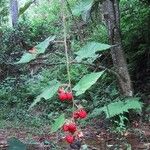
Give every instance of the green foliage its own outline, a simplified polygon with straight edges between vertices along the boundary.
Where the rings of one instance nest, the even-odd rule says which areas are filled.
[[[48,37],[47,39],[35,46],[36,51],[35,52],[31,54],[32,53],[27,52],[24,54],[23,55],[21,59],[17,62],[14,64],[19,64],[26,63],[30,62],[30,61],[35,59],[38,55],[39,54],[40,54],[44,53],[49,45],[49,43],[55,39],[54,35],[53,37]]]
[[[73,14],[78,16],[82,14],[87,13],[91,8],[94,0],[83,0],[81,1],[75,5],[73,9],[72,10]]]
[[[47,48],[48,47],[50,42],[52,42],[55,38],[55,36],[50,36],[52,37],[49,37],[42,42],[41,42],[37,45],[34,47],[37,49],[37,53],[40,54],[44,53]]]
[[[2,0],[0,3],[1,6],[0,11],[1,14],[0,19],[0,63],[0,90],[0,119],[12,121],[16,121],[16,126],[21,123],[27,126],[38,127],[38,128],[53,122],[53,119],[57,117],[62,110],[70,115],[71,110],[65,103],[61,104],[55,96],[56,91],[60,84],[57,80],[63,83],[68,83],[67,74],[65,63],[64,50],[62,44],[54,43],[49,46],[49,39],[45,40],[50,35],[56,35],[56,41],[62,40],[62,26],[60,9],[61,9],[59,1],[50,1],[46,0],[38,1],[37,5],[33,5],[29,7],[30,2],[25,4],[20,10],[24,14],[20,16],[18,28],[14,30],[10,29],[8,25],[8,14],[7,1]],[[108,50],[112,46],[103,43],[108,43],[108,32],[99,12],[99,5],[95,5],[102,0],[69,0],[71,7],[73,6],[73,14],[80,17],[70,18],[71,14],[67,11],[67,32],[68,30],[67,39],[69,50],[70,61],[74,61],[74,57],[78,62],[86,60],[90,63],[97,64],[92,66],[104,65],[111,69],[112,65],[111,57]],[[100,69],[81,64],[71,64],[70,71],[71,77],[71,81],[74,87],[75,94],[80,96],[75,101],[79,102],[90,112],[95,108],[91,116],[97,116],[103,112],[105,113],[107,118],[112,118],[119,115],[119,121],[115,122],[119,132],[125,127],[124,123],[126,120],[122,114],[129,111],[131,109],[140,111],[142,106],[138,99],[133,100],[115,101],[120,98],[120,96],[118,91],[116,79],[108,74],[103,74]],[[149,70],[141,64],[144,60],[147,66],[149,64],[145,57],[149,58],[149,9],[149,5],[142,3],[137,0],[127,1],[129,0],[120,0],[121,12],[121,25],[123,45],[128,59],[130,72],[131,72],[133,81],[141,82],[134,78],[139,76],[140,72]],[[53,133],[63,125],[63,116],[61,122],[58,118],[53,126]],[[37,43],[37,41],[45,41],[35,46],[37,54],[26,53],[26,51],[34,47]],[[37,59],[33,63],[37,61],[37,63],[42,56],[44,56],[44,60],[40,60],[42,65],[37,65],[33,68],[31,60]],[[17,61],[22,55],[22,59],[17,64],[28,63],[20,67],[17,65],[8,65]],[[143,85],[148,84],[145,74],[142,74],[142,81]],[[80,28],[83,42],[78,40],[79,35],[77,29]],[[92,20],[88,21],[85,19],[91,15]],[[98,80],[101,75],[105,75],[105,78]],[[36,105],[31,111],[27,111],[27,109],[32,107]],[[30,72],[33,69],[33,71],[37,69],[31,76]],[[47,85],[52,80],[57,82]],[[92,14],[93,10],[97,15],[97,17]],[[88,42],[84,47],[80,46],[87,42]],[[50,64],[58,64],[61,64],[56,66]],[[140,89],[145,90],[145,86]],[[36,104],[40,101],[40,106]],[[142,66],[138,65],[139,61]],[[136,88],[136,92],[140,92]],[[75,20],[78,27],[75,24]],[[46,100],[52,98],[52,100]],[[73,52],[74,49],[76,53]]]
[[[114,120],[115,126],[115,132],[123,133],[126,129],[126,125],[125,122],[128,121],[128,118],[123,115],[118,115],[119,119],[120,120]]]
[[[95,53],[98,52],[102,52],[109,49],[111,46],[107,44],[105,44],[94,42],[90,42],[88,43],[84,46],[77,52],[75,54],[77,55],[76,60],[80,62],[82,59],[86,59],[90,58],[94,59],[91,61],[94,61],[98,56],[99,55]]]
[[[1,31],[3,26],[7,26],[8,16],[9,10],[8,12],[8,7],[7,2],[9,1],[5,0],[0,0],[0,15],[1,13],[0,18],[0,31]]]
[[[92,113],[91,116],[95,117],[96,116],[100,115],[103,111],[106,115],[106,118],[111,118],[118,115],[122,114],[126,112],[129,112],[129,110],[134,109],[132,110],[141,111],[142,109],[142,103],[140,102],[139,101],[140,98],[128,98],[123,101],[114,102],[109,104],[109,105],[99,108],[95,108]]]
[[[41,94],[37,96],[33,103],[31,105],[29,109],[30,109],[34,106],[39,102],[40,102],[43,97],[46,101],[47,100],[53,97],[54,95],[57,91],[60,85],[60,83],[56,80],[52,80],[54,81],[50,81],[48,87],[45,88]]]
[[[81,95],[82,94],[94,84],[95,84],[95,83],[98,79],[99,78],[103,75],[104,71],[100,71],[102,72],[91,73],[86,75],[82,77],[80,81],[77,83],[73,89],[75,92],[76,90],[76,96]]]
[[[31,1],[33,0],[30,1],[25,3],[25,5],[19,9],[19,16],[23,14],[30,6],[33,2]]]
[[[51,133],[54,132],[55,132],[64,125],[65,121],[65,115],[63,114],[57,118],[54,123],[53,125],[52,123]]]
[[[95,25],[95,23],[91,23],[91,25],[89,25],[87,30],[85,31],[87,31],[89,35],[88,40],[89,41],[96,41],[100,43],[100,42],[103,43],[108,43],[108,34],[106,26],[104,24],[98,23]],[[88,32],[89,31],[94,31],[92,32]]]
[[[23,54],[23,55],[19,61],[14,64],[21,64],[30,62],[30,61],[35,59],[37,55],[38,54],[34,53],[36,54],[27,53]]]
[[[150,24],[150,12],[149,5],[144,3],[143,1],[135,0],[130,1],[126,0],[122,0],[120,5],[121,11],[121,24],[123,39],[123,43],[127,58],[131,74],[132,77],[133,75],[133,80],[138,81],[134,83],[136,88],[135,88],[137,92],[140,92],[145,91],[148,95],[149,91],[149,86],[147,90],[145,88],[150,81],[149,76],[146,72],[150,65],[149,60],[149,51],[150,39],[149,41],[150,32],[149,28]],[[137,87],[142,87],[140,86],[144,86],[144,88],[139,88]],[[140,84],[143,83],[143,85]]]

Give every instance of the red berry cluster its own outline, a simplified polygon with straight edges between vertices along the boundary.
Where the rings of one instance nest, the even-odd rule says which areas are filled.
[[[77,128],[75,123],[68,123],[70,124],[65,124],[63,127],[63,131],[67,132],[65,131],[67,131],[71,133],[72,134],[66,135],[65,139],[69,144],[70,142],[70,144],[74,142],[75,138],[75,137],[72,135],[76,132]]]
[[[71,123],[69,124],[65,124],[63,127],[64,132],[65,131],[70,131],[68,132],[74,133],[77,129],[76,124],[75,123]]]
[[[72,134],[66,135],[65,139],[69,144],[70,142],[70,144],[74,142],[75,138],[73,135],[77,130],[76,124],[74,123],[68,123],[70,124],[65,124],[63,127],[63,131],[67,132],[65,131],[67,131],[73,134],[71,135]],[[87,114],[85,110],[83,108],[78,110],[74,112],[73,113],[73,117],[74,119],[78,119],[78,118],[82,119],[86,118]],[[79,138],[82,137],[81,132],[78,132],[77,135]]]
[[[79,119],[77,118],[83,119],[87,117],[87,112],[82,108],[78,110],[73,113],[73,118],[75,119]]]
[[[61,101],[66,101],[64,100],[68,101],[71,101],[73,99],[73,95],[72,92],[67,92],[63,89],[59,89],[58,92],[58,96]]]
[[[70,133],[67,136],[66,134],[65,140],[70,144],[74,142],[76,135],[79,138],[83,137],[83,133],[78,131],[77,128],[77,127],[74,121],[69,121],[69,123],[64,124],[63,127],[63,131],[68,132]],[[66,92],[63,88],[59,88],[58,91],[58,96],[61,102],[62,101],[71,101],[73,98],[73,96],[72,92]],[[87,112],[82,108],[79,109],[72,113],[74,114],[72,116],[73,120],[76,119],[83,119],[87,117]]]

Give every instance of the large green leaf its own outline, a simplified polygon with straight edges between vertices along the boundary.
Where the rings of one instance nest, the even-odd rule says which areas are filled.
[[[31,0],[28,2],[26,2],[24,6],[19,9],[19,16],[23,14],[30,6],[33,2]]]
[[[75,92],[76,90],[76,96],[81,95],[82,94],[94,84],[95,84],[95,83],[98,79],[104,72],[105,71],[100,71],[102,72],[91,73],[86,75],[81,78],[81,79],[73,89]]]
[[[123,101],[119,101],[111,103],[106,106],[99,108],[94,109],[91,115],[91,116],[95,117],[99,115],[103,112],[106,114],[106,118],[110,118],[115,116],[117,115],[124,114],[122,113],[127,112],[132,109],[132,110],[141,111],[142,107],[142,103],[139,100],[141,99],[137,97],[135,98],[127,98]]]
[[[82,0],[73,7],[75,8],[72,8],[72,11],[73,15],[79,16],[80,15],[83,13],[85,13],[90,10],[94,1],[95,0]]]
[[[53,81],[49,82],[49,85],[43,90],[41,94],[37,96],[33,103],[31,104],[29,109],[30,109],[34,106],[39,102],[40,102],[42,98],[43,98],[47,100],[53,97],[54,95],[57,91],[60,85],[60,83],[56,80],[51,80]]]
[[[55,120],[54,124],[52,124],[51,133],[54,132],[55,132],[60,128],[62,127],[65,122],[65,115],[63,113],[60,117]]]
[[[126,98],[125,101],[125,108],[124,109],[128,108],[129,109],[134,109],[135,110],[142,111],[142,105],[143,105],[139,100],[142,98],[138,97],[134,97],[132,98]]]
[[[21,64],[29,62],[32,60],[34,60],[36,58],[37,54],[25,53],[24,53],[21,59],[17,62],[14,64]]]
[[[77,52],[75,54],[77,55],[76,59],[78,62],[82,60],[83,59],[92,58],[96,58],[96,56],[99,56],[95,53],[97,52],[104,51],[110,48],[111,46],[107,44],[104,44],[96,42],[90,42],[88,43],[84,46]]]
[[[51,36],[53,37],[49,37],[42,42],[35,46],[36,50],[36,53],[32,54],[27,52],[22,55],[21,59],[17,62],[14,64],[20,64],[27,63],[35,59],[37,59],[35,58],[39,55],[38,54],[44,53],[49,45],[49,43],[55,39],[55,36]]]
[[[49,45],[49,43],[55,39],[55,36],[51,36],[53,37],[49,37],[42,42],[35,46],[36,50],[37,48],[37,53],[39,54],[44,53],[47,48]]]

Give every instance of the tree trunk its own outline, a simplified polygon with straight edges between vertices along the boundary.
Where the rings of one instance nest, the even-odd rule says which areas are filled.
[[[10,0],[10,12],[12,25],[14,28],[17,27],[18,20],[19,14],[18,5],[18,1],[16,0]]]
[[[127,66],[127,64],[122,46],[121,42],[121,38],[120,21],[120,15],[119,4],[119,0],[105,0],[102,5],[102,9],[104,20],[108,29],[109,40],[109,44],[114,45],[111,49],[111,53],[113,61],[113,64],[117,73],[121,76],[120,77],[118,80],[121,92],[124,96],[132,96],[133,94],[132,84],[131,81]]]

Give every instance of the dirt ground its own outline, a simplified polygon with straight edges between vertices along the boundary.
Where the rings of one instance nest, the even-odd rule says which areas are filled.
[[[44,130],[48,131],[43,134],[36,135],[31,132],[31,129],[29,130],[21,128],[14,128],[0,129],[0,150],[4,150],[8,149],[9,145],[9,144],[8,140],[13,137],[14,137],[27,145],[27,150],[49,150],[54,149],[59,150],[63,150],[84,149],[80,147],[87,145],[86,146],[88,147],[84,150],[138,150],[150,150],[150,124],[148,123],[140,123],[136,121],[135,123],[134,121],[132,127],[123,133],[121,134],[113,133],[107,130],[102,128],[97,124],[95,125],[97,126],[87,126],[86,128],[82,129],[84,136],[83,138],[70,145],[69,145],[65,142],[63,138],[65,136],[60,132],[58,132],[54,134],[49,134],[49,128],[48,128]]]

